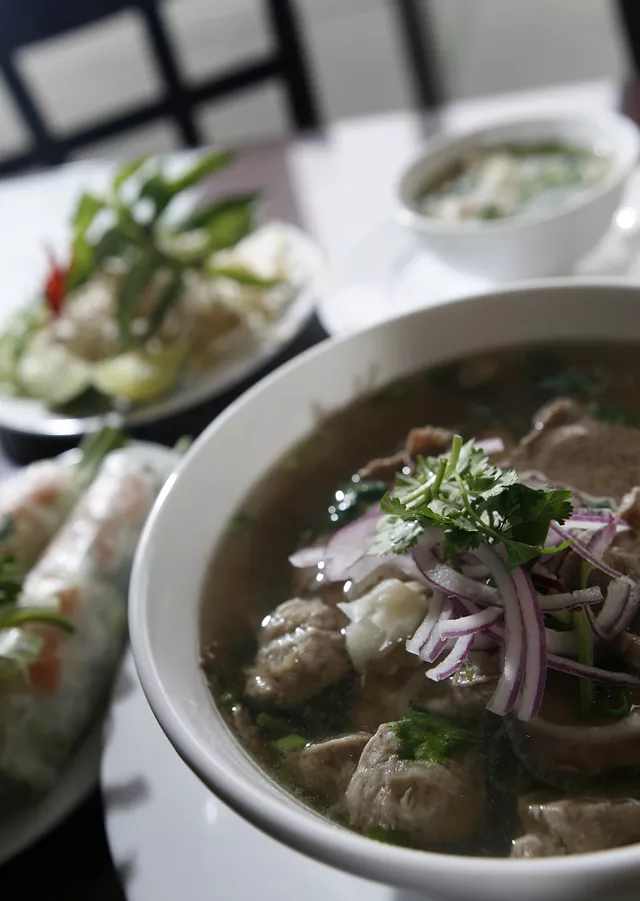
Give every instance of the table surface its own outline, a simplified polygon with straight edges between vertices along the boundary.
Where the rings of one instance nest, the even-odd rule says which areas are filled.
[[[440,131],[474,127],[491,117],[565,110],[623,107],[632,115],[640,109],[640,87],[632,83],[621,93],[618,85],[607,82],[592,82],[452,104],[432,114],[393,113],[338,123],[317,134],[252,144],[241,149],[234,167],[216,179],[216,187],[222,190],[246,189],[257,184],[266,188],[268,216],[285,219],[307,229],[323,246],[331,264],[369,225],[391,213],[394,186],[401,170],[428,137]],[[106,845],[100,794],[96,793],[58,829],[0,870],[0,896],[13,897],[103,901],[125,898]],[[16,245],[20,233],[10,212],[22,213],[24,220],[32,208],[42,224],[42,242],[50,238],[49,230],[59,230],[67,211],[51,203],[52,191],[81,168],[67,167],[50,173],[19,178],[0,184],[0,208],[11,223],[10,230],[0,222],[0,248],[5,227],[7,241]],[[138,430],[137,436],[169,444],[185,433],[195,435],[251,383],[287,359],[326,337],[315,316],[294,343],[261,373],[221,397],[159,425]],[[0,478],[18,465],[65,450],[67,445],[50,439],[36,439],[6,432],[0,434]]]

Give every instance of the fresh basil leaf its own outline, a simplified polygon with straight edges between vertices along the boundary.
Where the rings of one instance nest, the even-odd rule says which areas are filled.
[[[237,266],[213,266],[208,268],[208,274],[213,277],[226,278],[236,282],[244,286],[267,290],[274,288],[281,284],[283,280],[276,278],[266,278],[258,275],[245,268]]]
[[[254,192],[236,195],[231,195],[198,205],[178,226],[180,231],[188,231],[201,228],[206,228],[220,216],[230,210],[247,207],[255,207],[261,196],[259,192]]]
[[[172,197],[185,190],[199,183],[206,177],[216,171],[227,166],[231,161],[234,155],[229,151],[224,150],[212,153],[200,157],[196,163],[188,170],[183,174],[169,183]]]
[[[114,194],[117,194],[124,183],[141,169],[144,164],[149,160],[148,156],[143,155],[124,163],[120,166],[115,175],[112,186]]]
[[[234,246],[254,229],[254,200],[246,199],[233,199],[228,202],[224,201],[220,203],[217,213],[209,219],[206,226],[207,236],[207,247],[210,252],[218,251]]]
[[[83,193],[79,200],[74,214],[72,220],[72,225],[76,236],[84,236],[94,220],[96,215],[105,207],[105,201],[89,193]]]
[[[141,294],[150,281],[156,271],[156,261],[148,258],[140,260],[137,264],[133,264],[122,280],[117,295],[117,321],[120,338],[125,345],[131,337],[131,324],[136,314]]]
[[[147,333],[147,337],[152,337],[162,325],[165,317],[169,311],[174,305],[179,296],[182,285],[181,274],[179,271],[174,271],[163,289],[149,318],[149,328]]]

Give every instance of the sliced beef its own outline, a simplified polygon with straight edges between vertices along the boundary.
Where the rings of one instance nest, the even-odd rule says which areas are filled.
[[[427,426],[411,429],[408,435],[405,447],[407,453],[410,457],[421,456],[437,456],[446,452],[450,449],[453,436],[452,431],[428,425]]]
[[[378,479],[384,481],[393,482],[395,476],[404,466],[409,464],[410,460],[404,450],[388,457],[376,458],[370,461],[363,467],[359,471],[360,478],[364,480],[371,480]]]
[[[530,858],[562,855],[567,852],[562,845],[550,835],[543,835],[536,833],[528,833],[512,840],[511,845],[510,857],[515,858]]]
[[[364,830],[376,828],[406,832],[416,844],[426,846],[465,842],[474,837],[482,827],[485,816],[486,804],[483,759],[476,750],[461,751],[443,765],[402,760],[398,755],[398,741],[388,724],[383,724],[365,747],[346,794],[346,801],[352,826]]]
[[[291,754],[287,760],[287,769],[295,777],[298,784],[311,794],[333,806],[344,801],[344,796],[362,753],[370,737],[368,733],[354,733],[348,735],[313,744]]]
[[[495,690],[499,674],[497,655],[474,650],[469,656],[468,667],[463,668],[451,678],[438,683],[426,678],[427,667],[415,656],[409,655],[417,664],[392,673],[368,673],[358,688],[351,713],[355,725],[361,729],[373,731],[383,722],[398,720],[406,713],[411,700],[422,705],[431,712],[465,724],[473,724],[486,715],[486,705]]]
[[[512,856],[544,856],[588,852],[617,847],[640,841],[640,801],[632,798],[614,799],[579,798],[541,799],[535,796],[523,796],[519,801],[519,811],[524,835],[513,842]]]
[[[550,481],[567,484],[595,496],[608,496],[620,499],[635,485],[640,484],[640,429],[597,421],[584,417],[573,421],[575,406],[568,401],[558,401],[544,410],[535,420],[534,428],[509,456],[508,464],[522,471],[531,469],[544,473]]]
[[[259,638],[259,648],[253,665],[247,669],[245,693],[250,700],[280,708],[295,707],[318,694],[329,685],[343,677],[351,669],[343,635],[340,631],[340,612],[316,599],[307,601],[295,598],[279,606],[263,625]]]
[[[406,440],[405,447],[394,455],[373,459],[362,468],[359,472],[360,477],[365,480],[376,479],[392,482],[397,474],[404,466],[411,465],[412,459],[418,456],[437,456],[448,451],[451,445],[453,433],[448,430],[433,426],[427,426],[411,429]]]

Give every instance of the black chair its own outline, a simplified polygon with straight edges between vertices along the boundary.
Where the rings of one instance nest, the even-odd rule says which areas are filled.
[[[320,123],[320,114],[294,5],[290,0],[263,0],[274,43],[272,52],[198,84],[188,84],[181,74],[169,35],[163,21],[160,0],[0,0],[0,69],[32,138],[31,147],[25,152],[0,160],[0,174],[7,174],[35,165],[51,165],[63,162],[72,151],[91,143],[162,118],[173,118],[185,146],[195,146],[203,142],[193,115],[195,107],[204,102],[246,89],[266,80],[279,79],[283,84],[292,124],[299,129],[316,128]],[[55,134],[15,62],[16,52],[21,48],[85,26],[125,10],[136,10],[145,23],[147,35],[164,85],[164,95],[159,99],[65,135]]]
[[[439,63],[438,50],[434,36],[429,6],[427,0],[390,0],[390,8],[396,16],[397,22],[409,65],[415,101],[417,108],[434,109],[443,103],[445,96],[443,81]]]

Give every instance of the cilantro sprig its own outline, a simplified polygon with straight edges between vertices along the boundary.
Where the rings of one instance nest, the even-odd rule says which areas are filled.
[[[475,733],[445,718],[433,714],[416,704],[412,704],[403,719],[388,724],[398,740],[398,755],[401,759],[436,764],[444,764],[460,748],[482,742],[482,738]]]
[[[418,457],[413,475],[398,474],[393,492],[382,497],[380,507],[383,514],[375,543],[371,550],[373,554],[405,553],[418,543],[425,529],[431,525],[440,528],[444,535],[443,551],[448,559],[455,560],[458,553],[474,549],[484,542],[491,544],[501,543],[507,550],[509,567],[521,565],[559,548],[545,548],[544,543],[552,520],[561,524],[572,514],[571,491],[529,487],[518,482],[518,474],[515,470],[498,468],[471,440],[464,444],[461,436],[455,436],[449,454],[438,457]]]

